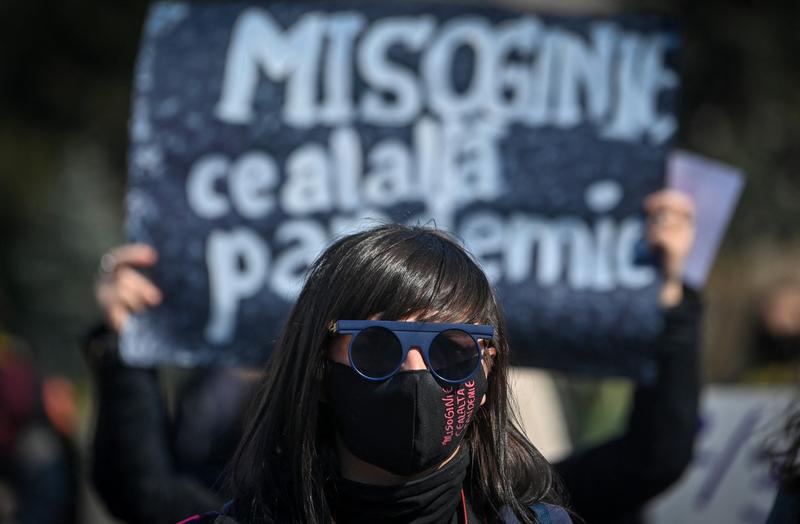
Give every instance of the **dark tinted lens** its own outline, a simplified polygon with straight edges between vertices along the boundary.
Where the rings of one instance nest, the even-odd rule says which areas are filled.
[[[458,381],[468,378],[477,367],[480,357],[478,346],[469,334],[462,330],[445,330],[435,337],[429,348],[429,358],[431,367],[441,377],[447,380]]]
[[[390,330],[380,327],[369,327],[359,332],[352,342],[350,351],[351,365],[364,375],[371,378],[382,378],[394,371],[396,367],[400,365],[402,358],[402,348],[398,339]]]

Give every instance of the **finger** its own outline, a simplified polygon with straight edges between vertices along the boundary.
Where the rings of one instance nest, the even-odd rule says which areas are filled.
[[[646,209],[656,207],[660,207],[665,199],[669,198],[670,194],[677,191],[669,188],[663,188],[646,196],[644,202],[644,206]]]
[[[650,213],[666,211],[691,217],[694,215],[694,203],[690,196],[684,193],[674,190],[663,190],[648,197],[645,202],[645,210]]]
[[[121,304],[129,310],[130,312],[135,313],[139,312],[145,309],[148,305],[143,296],[126,284],[120,283],[117,289],[116,296],[117,301],[114,304]]]
[[[117,266],[131,266],[146,267],[154,265],[158,258],[157,252],[149,245],[138,243],[140,244],[128,244],[112,249],[109,254],[112,256]]]
[[[140,311],[147,306],[147,301],[144,295],[132,278],[132,270],[124,268],[120,273],[116,281],[115,291],[116,295],[115,297],[117,301],[122,303],[129,309],[134,312]]]
[[[661,230],[657,228],[652,228],[654,229],[648,230],[647,237],[647,241],[652,247],[664,249],[664,248],[668,247],[669,241],[669,235],[666,234]]]
[[[646,235],[648,239],[654,238],[665,239],[671,242],[682,243],[687,242],[691,243],[695,233],[690,221],[680,218],[666,216],[665,218],[657,222],[649,222],[646,229]]]
[[[675,212],[671,210],[662,210],[647,216],[647,227],[678,232],[684,230],[688,231],[694,229],[694,223],[688,215]]]
[[[672,189],[663,189],[652,194],[647,197],[644,202],[645,211],[650,214],[666,211],[674,213],[691,218],[694,216],[695,207],[693,199],[687,193]]]
[[[117,283],[139,296],[149,305],[156,305],[160,303],[162,299],[162,294],[158,287],[153,284],[152,282],[139,272],[129,267],[122,267],[118,270],[117,279]]]

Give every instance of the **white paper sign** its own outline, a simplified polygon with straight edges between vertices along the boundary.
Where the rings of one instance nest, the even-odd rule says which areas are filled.
[[[717,251],[734,211],[744,184],[744,173],[735,168],[701,156],[683,151],[676,151],[671,154],[668,160],[666,183],[668,187],[679,190],[690,195],[695,203],[696,239],[687,259],[683,277],[690,286],[699,289],[703,287],[716,255]]]

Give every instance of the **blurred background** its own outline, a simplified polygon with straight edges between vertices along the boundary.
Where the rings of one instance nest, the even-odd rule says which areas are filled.
[[[91,421],[91,385],[79,348],[80,337],[101,319],[92,295],[92,284],[100,254],[122,242],[123,198],[125,188],[127,131],[132,75],[147,2],[7,0],[0,3],[0,274],[0,333],[32,356],[42,376],[69,378],[77,411],[71,415],[79,450],[85,448]],[[494,2],[498,4],[554,12],[590,14],[625,11],[656,11],[677,17],[683,38],[680,130],[676,146],[737,166],[748,175],[744,192],[723,243],[705,293],[707,308],[703,356],[707,382],[732,383],[783,380],[786,376],[758,374],[759,356],[753,351],[758,315],[769,317],[774,300],[790,331],[800,305],[797,292],[769,294],[776,284],[800,280],[800,69],[800,3],[795,0],[712,0],[703,2],[545,1]]]

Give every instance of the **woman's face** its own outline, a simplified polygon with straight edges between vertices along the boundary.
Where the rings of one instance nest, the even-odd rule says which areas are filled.
[[[329,359],[340,366],[329,367],[327,379],[327,399],[336,417],[338,426],[337,445],[341,474],[348,479],[370,484],[393,485],[420,477],[447,464],[456,456],[473,416],[486,401],[486,394],[495,348],[483,346],[484,340],[478,339],[483,349],[482,376],[477,372],[460,385],[442,385],[428,369],[420,347],[411,346],[397,373],[387,381],[370,381],[352,371],[343,372],[344,366],[351,368],[348,351],[352,335],[337,334],[330,343],[327,354]],[[403,322],[415,322],[423,315],[410,315],[397,320]],[[368,320],[389,320],[373,314]],[[453,323],[462,323],[464,319],[456,319]]]

